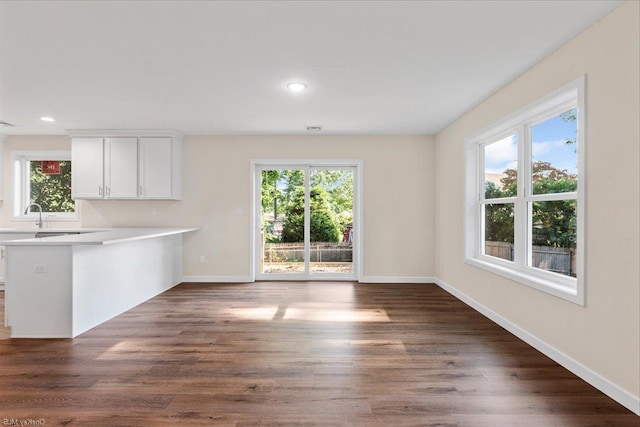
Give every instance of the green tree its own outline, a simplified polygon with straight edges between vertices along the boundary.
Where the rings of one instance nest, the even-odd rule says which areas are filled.
[[[514,243],[514,212],[513,203],[507,203],[501,204],[498,203],[494,204],[489,204],[485,205],[485,239],[489,241]],[[486,198],[501,198],[509,195],[510,190],[503,191],[497,185],[492,182],[486,182],[485,189]]]
[[[533,245],[560,247],[575,247],[576,225],[576,205],[574,200],[563,200],[559,201],[534,202],[532,208],[532,218],[533,226],[532,241]],[[549,162],[535,161],[532,166],[533,194],[546,194],[570,192],[576,191],[577,185],[577,175],[553,167]],[[505,204],[487,204],[485,210],[485,240],[514,243],[513,214],[513,203]],[[491,182],[486,182],[485,187],[486,198],[497,198],[510,197],[516,195],[517,172],[513,169],[507,169],[504,173],[505,177],[501,179],[502,188]]]
[[[562,117],[563,121],[568,122],[577,122],[577,109],[572,109],[562,114]],[[566,139],[565,143],[568,144],[573,144],[577,142],[578,141],[574,138],[575,139]]]
[[[50,175],[42,173],[40,161],[30,161],[30,195],[31,199],[29,203],[33,202],[40,204],[44,212],[75,212],[75,203],[71,196],[71,161],[60,161],[60,174],[56,175]],[[37,211],[37,208],[32,206],[31,211]]]
[[[290,218],[287,227],[289,232],[293,229],[300,230],[303,224],[303,194],[305,175],[304,170],[264,170],[261,175],[262,181],[261,187],[262,205],[262,224],[266,240],[272,242],[279,241],[272,229],[272,221],[278,217]],[[343,170],[313,170],[309,176],[311,189],[324,189],[323,203],[319,210],[328,210],[327,218],[338,225],[338,233],[341,237],[347,226],[353,223],[353,172]],[[312,199],[312,215],[317,217],[325,214],[313,213],[317,208]],[[299,226],[293,227],[296,221],[300,222]]]
[[[336,216],[345,211],[352,211],[353,199],[353,175],[351,171],[337,170],[313,170],[310,175],[310,188],[322,188],[326,190],[327,194],[327,203]],[[304,180],[305,176],[303,170],[284,170],[280,171],[273,171],[279,174],[278,180],[282,188],[279,201],[285,211],[288,211],[290,205],[297,202],[296,197],[300,188],[304,188]]]
[[[310,189],[310,238],[312,242],[339,242],[341,239],[341,233],[338,224],[330,207],[328,201],[328,194],[323,188],[315,187]],[[304,191],[299,188],[293,195],[292,202],[287,211],[287,218],[283,225],[282,242],[300,242],[304,241]]]
[[[291,205],[296,203],[296,199],[299,190],[304,188],[305,171],[301,170],[284,170],[280,171],[281,177],[281,182],[285,185],[281,193],[281,200],[285,213],[291,206]]]
[[[563,200],[559,201],[534,202],[532,212],[533,229],[532,236],[532,245],[568,248],[575,248],[576,244],[576,204],[575,200]]]
[[[262,181],[261,186],[261,201],[263,210],[267,210],[273,207],[275,199],[280,199],[280,193],[277,188],[277,184],[280,177],[280,171],[274,170],[263,170],[261,173],[261,177]]]
[[[274,234],[272,225],[274,223],[268,219],[268,214],[271,214],[274,220],[277,213],[277,207],[281,202],[281,195],[278,187],[278,183],[280,179],[280,171],[274,170],[263,170],[261,173],[261,197],[262,213],[261,224],[265,234],[264,237],[267,242],[278,242],[279,238]]]
[[[317,170],[312,173],[310,177],[310,183],[311,187],[320,187],[325,189],[328,194],[328,203],[330,208],[334,215],[334,217],[339,224],[341,233],[343,233],[347,226],[353,224],[353,172],[346,170]]]
[[[502,184],[502,188],[499,189],[500,193],[500,197],[513,197],[517,195],[517,171],[514,169],[507,169],[502,173],[506,176],[500,180]]]

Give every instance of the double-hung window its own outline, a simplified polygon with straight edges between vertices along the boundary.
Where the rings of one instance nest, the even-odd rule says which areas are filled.
[[[584,304],[584,260],[585,238],[584,232],[585,186],[584,154],[585,134],[584,76],[531,105],[502,120],[481,133],[468,139],[466,147],[467,164],[465,255],[465,262],[579,304]]]
[[[13,216],[17,219],[38,219],[41,207],[43,220],[78,220],[76,203],[71,197],[71,153],[66,151],[30,152],[13,152],[13,172],[14,176],[13,201]]]

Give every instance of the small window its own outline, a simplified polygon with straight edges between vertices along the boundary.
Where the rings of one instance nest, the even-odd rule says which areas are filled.
[[[583,267],[585,241],[583,216],[584,204],[584,78],[580,78],[550,95],[499,122],[483,133],[467,140],[467,201],[465,259],[468,263],[580,304],[584,302],[584,284]]]
[[[70,152],[24,152],[14,154],[14,218],[39,218],[41,207],[43,220],[77,220],[76,203],[71,197],[71,157]]]

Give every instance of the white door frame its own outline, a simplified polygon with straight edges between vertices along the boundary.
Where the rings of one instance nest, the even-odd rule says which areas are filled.
[[[250,273],[252,281],[259,280],[347,280],[360,281],[362,272],[363,246],[362,219],[362,160],[344,159],[345,160],[332,159],[312,160],[302,159],[290,160],[260,159],[251,161],[251,207],[250,236],[251,240]],[[353,181],[354,189],[353,212],[354,239],[353,250],[353,275],[342,275],[317,273],[313,274],[306,273],[302,275],[296,274],[262,274],[257,267],[261,258],[259,241],[261,228],[261,198],[260,183],[262,170],[289,169],[301,169],[308,170],[312,168],[353,168],[354,172]],[[306,206],[305,227],[305,235],[310,232],[308,223],[309,219],[308,205]],[[309,188],[307,183],[305,190],[307,205]],[[309,259],[305,259],[305,264],[309,263]]]

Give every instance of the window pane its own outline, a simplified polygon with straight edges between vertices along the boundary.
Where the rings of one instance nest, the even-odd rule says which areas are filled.
[[[352,170],[312,169],[310,173],[310,273],[319,273],[346,274],[353,272],[353,175]]]
[[[29,162],[29,199],[26,203],[38,203],[42,208],[43,212],[59,213],[64,212],[75,212],[75,203],[71,196],[71,161],[67,160],[55,161],[37,161],[33,160]],[[37,212],[39,208],[32,206],[30,212]],[[43,174],[43,165],[45,169]]]
[[[517,195],[517,159],[518,155],[517,142],[517,135],[514,134],[493,143],[484,146],[484,177],[485,199],[509,197]]]
[[[576,200],[533,202],[532,211],[532,229],[531,266],[569,276],[576,277],[576,204]]]
[[[304,232],[305,216],[304,187],[305,174],[303,170],[262,170],[261,175],[262,251],[261,273],[286,274],[305,273],[305,263]]]
[[[531,127],[532,141],[532,168],[533,194],[545,194],[571,192],[576,191],[577,185],[577,168],[578,160],[577,151],[578,147],[577,134],[577,110],[573,109]]]
[[[514,251],[513,247],[514,241],[514,203],[506,203],[504,204],[488,204],[484,205],[485,232],[485,242],[484,251],[485,255],[492,256],[510,261],[514,260]]]

